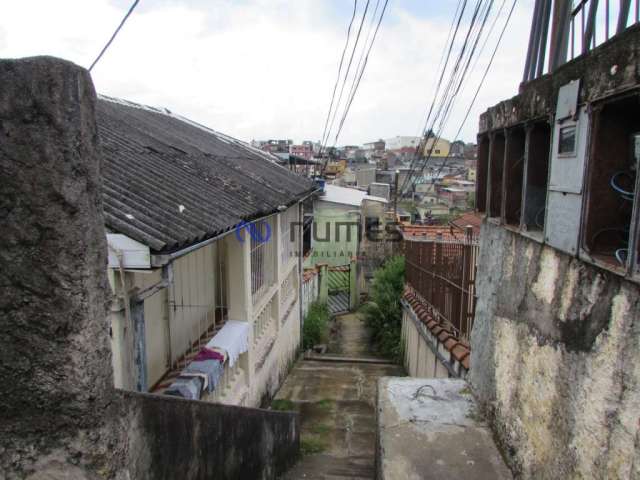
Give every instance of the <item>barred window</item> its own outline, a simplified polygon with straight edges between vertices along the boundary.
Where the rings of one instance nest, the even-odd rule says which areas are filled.
[[[261,298],[268,288],[274,284],[275,278],[275,252],[273,234],[274,230],[273,225],[275,216],[271,218],[254,222],[247,227],[249,235],[251,239],[251,285],[252,299],[254,303]]]

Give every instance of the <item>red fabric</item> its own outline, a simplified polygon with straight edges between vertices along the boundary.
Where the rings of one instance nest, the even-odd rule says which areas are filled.
[[[221,353],[211,350],[207,348],[202,348],[199,352],[194,359],[195,361],[212,360],[219,360],[220,362],[224,362],[224,357]]]

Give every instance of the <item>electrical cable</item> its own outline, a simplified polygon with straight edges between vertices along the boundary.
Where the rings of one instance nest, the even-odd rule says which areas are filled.
[[[333,103],[335,99],[335,96],[339,82],[345,56],[349,42],[352,26],[356,15],[357,7],[358,0],[354,0],[354,8],[353,12],[347,31],[347,36],[343,50],[341,56],[339,64],[338,72],[336,78],[330,104],[321,139],[321,145],[320,154],[322,154],[322,145],[324,145],[329,120],[333,107]]]
[[[388,0],[385,0],[381,14],[379,18],[370,44],[366,52],[366,56],[364,58],[364,62],[360,71],[357,77],[357,81],[355,81],[351,92],[343,115],[340,122],[334,141],[334,148],[336,145],[340,134],[359,86],[368,62],[369,56],[376,38],[383,18],[388,4]]]
[[[465,124],[474,105],[480,91],[484,83],[492,65],[509,23],[518,0],[514,0],[497,41],[482,78],[476,90],[473,98],[467,110],[464,118],[456,134],[456,138],[459,136],[461,131]],[[448,158],[445,158],[440,166],[438,171],[434,178],[435,179],[440,174],[447,162]]]
[[[422,163],[420,169],[421,173],[430,159],[434,148],[438,141],[446,119],[453,104],[453,102],[466,73],[467,67],[460,71],[460,67],[461,63],[468,64],[474,52],[485,25],[488,14],[494,0],[490,0],[489,6],[485,8],[485,13],[481,13],[481,9],[486,5],[483,0],[478,0],[475,7],[462,47],[457,57],[456,62],[451,72],[431,126],[428,131],[433,131],[437,121],[440,120],[440,127],[437,135],[427,156]],[[402,193],[406,190],[406,186],[410,183],[414,185],[415,181],[411,181],[416,170],[413,166],[405,179],[402,186],[396,194]],[[475,38],[474,42],[474,47],[469,54],[466,58],[465,56],[471,38]],[[476,30],[476,22],[479,16],[484,16],[483,22],[480,26],[479,30]],[[458,85],[452,97],[451,92],[454,85]],[[434,106],[437,98],[435,95],[433,102]],[[461,15],[458,19],[458,23],[462,20]],[[465,58],[469,60],[462,62]],[[444,70],[441,76],[444,77]]]
[[[340,90],[337,103],[332,116],[327,133],[327,139],[322,148],[326,147],[326,142],[333,128],[338,109],[340,108],[341,102],[353,61],[354,56],[357,49],[361,34],[364,25],[370,2],[370,0],[367,0],[365,6],[353,46],[351,52]]]
[[[102,57],[111,44],[114,40],[123,26],[138,4],[140,0],[135,0],[122,20],[119,25],[114,32],[109,40],[98,55],[89,68],[88,71],[91,72],[94,67]]]
[[[422,138],[426,134],[427,128],[441,85],[450,57],[460,25],[462,19],[467,5],[467,0],[459,0],[456,10],[453,17],[447,41],[443,50],[439,67],[442,66],[441,72],[440,76],[437,82],[432,101],[430,106],[426,111],[426,117],[423,128],[421,128],[420,135]],[[415,167],[415,162],[419,161],[420,156],[421,142],[419,142],[415,151],[409,167],[409,172],[412,172]],[[406,186],[407,178],[405,178],[402,186],[399,190],[402,192]],[[442,61],[446,50],[446,58],[443,66]],[[452,28],[455,24],[455,30]],[[453,36],[450,35],[453,30]],[[396,196],[399,194],[396,191]]]

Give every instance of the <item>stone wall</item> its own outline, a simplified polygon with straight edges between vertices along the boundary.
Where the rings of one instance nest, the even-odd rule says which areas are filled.
[[[110,474],[116,467],[121,453],[120,433],[110,421],[114,413],[112,372],[110,362],[109,331],[105,316],[108,291],[106,276],[106,242],[102,212],[98,143],[94,114],[96,95],[88,71],[70,63],[51,58],[0,61],[0,244],[0,470],[21,479],[33,472],[69,472],[71,479],[75,468]]]
[[[480,403],[493,421],[493,425],[513,470],[524,478],[640,478],[640,304],[638,286],[621,278],[495,225],[486,222],[483,226],[478,279],[478,303],[471,343],[471,382]]]

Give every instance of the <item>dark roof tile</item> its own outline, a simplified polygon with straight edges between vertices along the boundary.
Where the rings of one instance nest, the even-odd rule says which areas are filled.
[[[170,252],[224,233],[240,223],[273,213],[282,205],[289,206],[314,190],[313,183],[276,164],[269,155],[239,141],[165,111],[105,97],[98,100],[97,120],[104,161],[102,169],[103,181],[103,200],[106,226],[110,229],[126,235],[147,245],[155,252]]]

